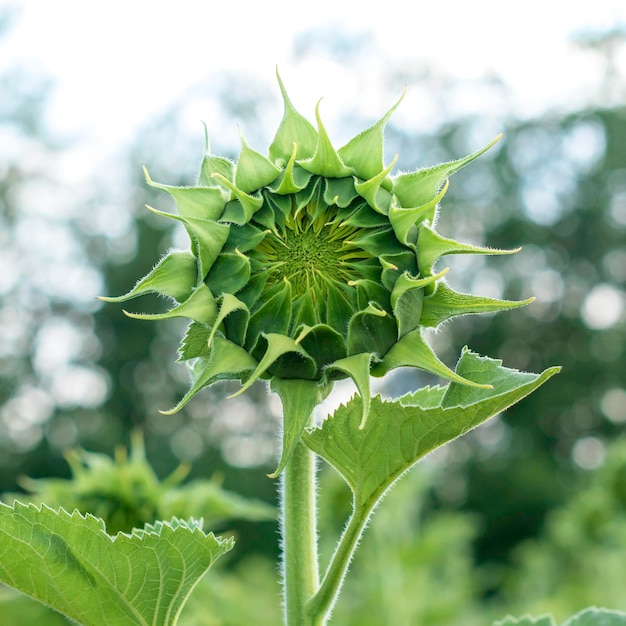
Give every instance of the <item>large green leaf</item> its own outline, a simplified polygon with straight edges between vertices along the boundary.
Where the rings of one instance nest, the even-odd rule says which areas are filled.
[[[619,611],[615,611],[604,609],[600,609],[593,607],[584,610],[567,620],[562,626],[626,626],[626,613]]]
[[[584,610],[565,621],[561,626],[626,626],[626,613],[619,611],[614,611],[592,607]],[[544,616],[537,618],[526,616],[519,618],[514,618],[509,616],[504,619],[494,622],[492,626],[556,626],[554,619],[550,616]]]
[[[491,626],[556,626],[552,616],[546,615],[538,618],[528,616],[524,616],[520,618],[514,618],[510,616],[507,617],[502,620],[497,621]]]
[[[352,489],[355,497],[355,510],[369,511],[397,478],[426,454],[465,433],[526,396],[560,370],[556,366],[539,374],[524,373],[502,367],[500,361],[479,356],[465,349],[457,366],[457,373],[472,382],[493,385],[491,389],[469,387],[451,382],[444,394],[437,388],[420,392],[397,401],[384,401],[377,397],[372,399],[369,416],[363,429],[359,428],[362,417],[362,404],[354,399],[340,408],[318,428],[307,431],[303,437],[304,443],[339,471]]]
[[[90,515],[84,517],[77,511],[71,514],[61,509],[57,512],[46,506],[26,505],[16,502],[12,507],[0,503],[0,581],[38,600],[85,626],[164,626],[176,624],[184,604],[195,585],[218,557],[232,548],[234,541],[205,534],[196,520],[185,522],[175,519],[170,523],[157,522],[131,534],[108,535],[103,521]]]

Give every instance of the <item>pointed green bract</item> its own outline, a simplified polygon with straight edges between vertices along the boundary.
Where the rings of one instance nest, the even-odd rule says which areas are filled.
[[[184,251],[172,251],[162,258],[150,273],[138,282],[133,289],[123,296],[111,297],[100,296],[101,300],[114,303],[123,302],[136,297],[150,293],[168,296],[179,302],[188,298],[196,285],[197,275],[197,265],[195,257],[191,253]]]
[[[406,88],[400,98],[377,123],[359,134],[337,151],[344,164],[354,169],[363,179],[370,179],[381,173],[385,168],[383,163],[384,131],[385,125],[404,97]]]
[[[393,179],[393,192],[398,198],[402,206],[422,206],[431,201],[438,193],[447,178],[483,154],[500,140],[503,135],[498,135],[494,140],[481,149],[466,157],[433,167],[419,170],[415,172],[401,174]]]
[[[152,181],[146,169],[144,168],[147,183],[154,188],[160,189],[168,193],[174,200],[181,216],[201,218],[212,220],[219,218],[223,209],[226,196],[224,190],[218,187],[178,187],[160,184]]]
[[[207,342],[208,346],[210,347],[217,331],[228,316],[237,312],[241,312],[241,318],[239,321],[239,334],[235,331],[229,334],[236,335],[239,340],[235,343],[243,343],[246,329],[249,318],[249,312],[247,306],[240,300],[231,294],[225,293],[218,299],[219,311],[209,335]]]
[[[192,384],[189,390],[174,408],[161,412],[166,415],[174,414],[184,407],[200,390],[213,383],[220,380],[241,379],[258,367],[258,363],[242,348],[234,343],[216,336],[212,342],[208,354],[200,358],[195,362],[191,371]],[[195,358],[200,355],[195,355],[189,358]]]
[[[263,199],[257,195],[252,195],[242,189],[238,188],[236,184],[230,181],[220,174],[214,174],[212,177],[219,181],[232,192],[232,196],[238,200],[243,210],[243,220],[241,224],[248,223],[256,211],[257,211],[263,206]]]
[[[224,540],[203,532],[199,522],[175,520],[148,525],[142,530],[134,530],[131,535],[120,533],[112,537],[107,534],[103,521],[89,515],[83,517],[77,510],[71,515],[62,509],[57,512],[45,506],[24,505],[17,502],[11,507],[0,503],[0,581],[44,603],[85,626],[101,626],[106,623],[121,626],[174,626],[189,595],[198,581],[216,560],[233,546],[232,539]]]
[[[334,178],[338,178],[350,176],[354,173],[353,169],[345,165],[333,146],[323,125],[319,112],[319,101],[316,110],[316,116],[318,127],[318,139],[315,153],[308,159],[298,161],[299,165],[313,174]]]
[[[429,273],[437,260],[441,257],[448,254],[471,254],[494,255],[503,255],[512,254],[518,252],[520,248],[510,250],[506,250],[475,246],[463,243],[441,236],[428,224],[421,224],[418,229],[417,248],[417,260],[420,273],[424,274]]]
[[[192,251],[198,262],[198,276],[201,278],[207,275],[209,270],[219,256],[222,249],[228,238],[230,231],[230,226],[213,221],[201,218],[179,216],[163,212],[155,209],[149,206],[145,206],[152,212],[158,215],[174,219],[183,223],[186,228],[192,243]]]
[[[492,313],[516,308],[530,304],[535,298],[531,298],[521,301],[513,301],[496,299],[457,292],[441,280],[438,284],[434,292],[424,298],[420,322],[422,326],[435,328],[445,321],[455,316],[476,313]]]
[[[447,179],[439,194],[423,205],[411,208],[401,207],[394,203],[389,209],[389,219],[396,235],[401,242],[408,246],[417,242],[418,231],[417,227],[421,221],[431,214],[435,208],[444,196],[448,188],[448,182]]]
[[[277,73],[278,80],[284,104],[284,115],[277,132],[269,148],[269,156],[275,163],[281,160],[287,161],[292,153],[293,145],[297,145],[297,158],[306,159],[313,155],[317,142],[317,132],[309,122],[295,110],[288,96],[282,81]]]
[[[294,143],[292,154],[285,168],[282,173],[273,184],[269,186],[269,190],[279,195],[286,195],[298,193],[304,189],[310,181],[312,174],[300,167],[295,165],[298,149],[297,144]]]
[[[359,424],[360,429],[364,428],[369,414],[371,400],[370,385],[370,364],[372,360],[372,353],[359,353],[336,361],[329,367],[340,370],[349,376],[354,382],[360,394],[362,406],[361,413],[361,420]]]
[[[368,180],[361,182],[355,182],[355,190],[368,202],[369,206],[379,213],[384,215],[388,214],[390,205],[393,197],[386,188],[383,187],[388,175],[398,160],[398,155],[396,155],[388,167]]]
[[[242,134],[241,139],[241,150],[237,164],[235,174],[235,185],[245,193],[253,192],[268,185],[274,181],[280,173],[281,170],[277,167],[268,159],[259,153],[251,149],[245,141]]]
[[[392,347],[382,360],[373,367],[372,372],[374,376],[382,376],[393,369],[400,367],[415,367],[452,381],[472,387],[476,386],[490,388],[489,383],[479,383],[465,378],[449,368],[437,358],[435,354],[422,335],[422,330],[418,328],[405,335],[396,343]]]
[[[217,315],[217,306],[214,298],[209,289],[202,283],[184,302],[164,313],[150,314],[135,313],[124,311],[127,316],[135,319],[150,320],[161,320],[180,317],[184,317],[199,322],[210,324],[214,323]]]
[[[428,276],[424,278],[413,278],[406,272],[400,275],[396,281],[391,293],[391,305],[398,324],[398,340],[421,325],[425,326],[422,320],[423,314],[424,288],[434,283],[448,272],[448,267],[438,274],[433,276]]]
[[[317,405],[325,399],[331,389],[330,385],[322,387],[314,381],[301,380],[297,379],[289,380],[274,378],[271,384],[271,389],[280,396],[283,408],[283,417],[282,449],[279,463],[275,471],[268,476],[275,478],[281,473],[300,439],[304,429],[310,421],[313,410]]]
[[[241,394],[247,389],[258,379],[281,357],[289,353],[295,353],[299,355],[304,359],[310,359],[301,346],[292,339],[281,334],[275,333],[262,334],[266,344],[266,348],[262,357],[258,365],[248,380],[239,391],[230,397],[234,397]]]

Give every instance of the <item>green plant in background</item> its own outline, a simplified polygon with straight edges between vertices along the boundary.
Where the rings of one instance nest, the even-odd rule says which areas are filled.
[[[528,304],[457,293],[444,280],[445,271],[434,267],[447,254],[504,254],[515,252],[472,246],[444,237],[435,230],[436,214],[450,175],[477,158],[498,140],[464,159],[408,173],[390,175],[398,157],[387,166],[383,162],[383,129],[396,104],[381,120],[335,151],[316,108],[317,130],[294,109],[281,82],[285,114],[266,157],[250,148],[243,138],[238,163],[206,153],[196,187],[173,187],[147,181],[174,197],[179,214],[155,212],[183,223],[191,239],[191,251],[171,251],[127,295],[108,301],[120,301],[153,292],[170,298],[175,305],[164,314],[128,314],[141,319],[189,318],[191,322],[180,348],[180,360],[190,364],[192,385],[173,413],[205,387],[223,379],[240,380],[242,393],[257,380],[266,378],[283,403],[283,451],[274,476],[281,475],[281,520],[285,622],[289,626],[312,626],[327,623],[356,547],[370,515],[392,484],[424,455],[473,428],[535,390],[560,369],[552,367],[541,374],[522,373],[465,349],[453,371],[438,359],[423,336],[456,315],[504,310]],[[203,533],[197,521],[154,522],[128,535],[107,536],[100,519],[17,503],[0,508],[0,579],[86,624],[175,624],[187,594],[217,557],[233,544]],[[316,495],[316,457],[324,458],[345,480],[353,495],[352,511],[344,531],[321,576],[317,548]],[[370,375],[381,376],[398,367],[415,367],[450,380],[446,387],[427,387],[391,402],[370,395]],[[327,396],[335,380],[350,377],[360,393],[318,426],[312,419],[313,409]],[[129,551],[154,564],[145,572],[139,560],[127,559]],[[30,537],[24,559],[18,547],[23,536]]]
[[[244,519],[251,521],[274,520],[276,512],[273,507],[262,501],[245,498],[222,488],[218,477],[182,483],[192,467],[182,463],[171,475],[160,481],[146,459],[142,435],[137,431],[132,435],[130,453],[123,447],[117,448],[114,460],[106,455],[74,449],[65,455],[72,472],[71,480],[50,478],[34,480],[24,477],[19,483],[29,494],[3,494],[3,501],[8,504],[16,500],[36,504],[45,503],[49,506],[88,512],[106,521],[107,530],[111,533],[128,532],[152,522],[177,517],[203,519],[205,528],[222,527],[227,520]]]
[[[626,614],[621,612],[593,608],[589,608],[571,617],[561,624],[561,626],[622,626],[626,624]],[[510,617],[494,622],[493,626],[558,626],[551,616],[547,615],[538,618],[528,617],[523,617],[518,619]]]
[[[67,452],[66,457],[72,471],[72,479],[22,479],[21,484],[30,494],[3,494],[3,502],[27,501],[35,505],[45,503],[49,507],[90,512],[103,520],[109,533],[132,533],[133,529],[145,527],[151,520],[194,517],[203,519],[205,528],[223,527],[228,520],[239,519],[258,522],[275,519],[276,510],[264,502],[246,498],[223,489],[217,480],[195,480],[185,484],[180,484],[191,468],[184,463],[169,476],[160,482],[146,459],[142,435],[137,432],[132,435],[130,452],[121,447],[117,448],[114,460],[106,455],[77,450]],[[241,577],[221,570],[216,576],[204,576],[191,596],[179,621],[180,626],[216,626],[223,623],[219,618],[225,614],[233,617],[236,623],[246,623],[244,606],[235,612],[236,601],[228,613],[222,605],[234,596],[243,596]],[[8,589],[0,590],[0,614],[3,626],[16,626],[25,622],[45,626],[67,623],[61,615]],[[271,567],[263,561],[249,559],[238,565],[270,580]],[[262,594],[268,591],[265,610],[272,624],[271,585],[261,586],[257,583],[254,606],[258,608],[262,603]],[[211,598],[212,612],[218,616],[207,616],[205,608],[195,597],[200,596],[205,602],[208,594]],[[250,618],[254,613],[254,607],[248,608]],[[57,609],[59,604],[50,603]],[[246,595],[253,593],[247,589]]]
[[[559,618],[590,604],[600,604],[626,611],[626,598],[623,591],[626,586],[626,483],[626,440],[618,439],[608,449],[604,464],[593,473],[588,484],[581,489],[563,506],[550,512],[541,536],[518,546],[513,567],[506,582],[504,601],[508,607],[517,606],[536,613],[549,611]]]

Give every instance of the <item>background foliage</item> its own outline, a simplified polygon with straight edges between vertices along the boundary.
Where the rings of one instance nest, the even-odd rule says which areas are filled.
[[[502,146],[456,176],[446,198],[439,231],[451,237],[501,248],[524,246],[523,252],[492,265],[490,258],[454,258],[455,288],[511,299],[538,297],[530,307],[493,317],[459,319],[431,340],[450,365],[463,345],[504,360],[507,366],[536,371],[561,363],[565,370],[537,394],[425,461],[426,468],[401,482],[376,515],[336,613],[339,624],[485,623],[477,615],[550,611],[563,618],[590,603],[625,609],[626,551],[623,430],[626,416],[626,106],[613,104],[626,94],[624,80],[613,71],[613,56],[626,45],[620,32],[582,42],[605,70],[603,87],[582,109],[521,119],[514,115],[498,80],[463,85],[404,70],[389,74],[382,85],[389,104],[405,85],[441,103],[442,116],[429,132],[402,131],[391,122],[387,134],[387,151],[411,156],[404,170],[468,154],[504,129]],[[242,125],[251,146],[264,145],[265,119],[278,105],[274,87],[244,74],[224,75],[221,82],[197,87],[161,119],[148,121],[127,152],[94,177],[72,176],[71,143],[51,133],[44,119],[51,82],[37,67],[13,67],[1,74],[0,131],[0,492],[20,491],[19,477],[70,477],[62,452],[73,446],[110,454],[138,428],[144,433],[146,453],[158,476],[167,476],[181,462],[193,462],[189,479],[220,474],[227,489],[274,503],[275,486],[266,476],[276,456],[276,403],[259,384],[245,397],[225,402],[227,387],[207,392],[175,416],[161,416],[157,410],[171,407],[187,387],[185,369],[173,364],[182,328],[175,320],[167,324],[139,323],[96,301],[95,295],[123,293],[150,268],[156,253],[177,245],[179,233],[141,208],[145,203],[167,209],[167,199],[144,187],[140,164],[148,165],[154,179],[174,184],[190,184],[204,145],[200,124],[191,132],[185,122],[189,102],[206,101],[218,118]],[[206,578],[215,591],[215,616],[191,617],[197,625],[246,623],[250,618],[228,612],[261,605],[268,624],[276,623],[275,527],[273,521],[253,522],[243,519],[227,523],[239,540],[226,568]],[[294,55],[306,64],[307,55],[324,53],[336,65],[348,67],[359,50],[359,38],[338,44],[339,33],[319,34],[294,43]],[[325,509],[325,527],[339,534],[349,498],[330,470],[322,476],[322,494],[332,505]],[[494,106],[485,114],[454,116],[451,101],[470,92],[489,98]],[[396,395],[433,380],[402,373],[387,381],[382,393]],[[344,137],[368,123],[356,107],[334,123]],[[228,156],[238,147],[219,143],[214,148]]]

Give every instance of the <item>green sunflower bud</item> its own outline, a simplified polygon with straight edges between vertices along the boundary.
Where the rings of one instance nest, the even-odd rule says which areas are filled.
[[[481,155],[499,140],[462,159],[413,172],[391,176],[397,157],[387,167],[383,161],[383,133],[386,122],[402,98],[377,122],[336,151],[332,144],[316,107],[317,130],[295,110],[279,77],[285,113],[266,157],[252,149],[242,137],[238,163],[209,154],[208,144],[196,187],[175,187],[154,183],[146,172],[147,183],[170,194],[177,204],[178,215],[155,212],[183,223],[191,242],[190,252],[172,251],[126,295],[105,300],[120,302],[152,291],[170,297],[175,306],[157,315],[128,314],[141,319],[189,318],[192,322],[180,347],[180,360],[191,362],[192,386],[172,412],[179,409],[208,384],[231,378],[242,382],[241,393],[260,378],[269,379],[284,399],[283,389],[306,390],[308,404],[314,406],[336,380],[351,377],[363,399],[363,424],[368,414],[370,375],[381,376],[400,366],[416,367],[463,385],[484,386],[461,377],[440,361],[424,339],[424,329],[437,327],[451,316],[508,309],[528,303],[491,299],[456,292],[443,281],[447,270],[435,271],[436,262],[447,254],[506,254],[516,251],[476,247],[443,237],[434,228],[436,211],[447,189],[449,176]]]

